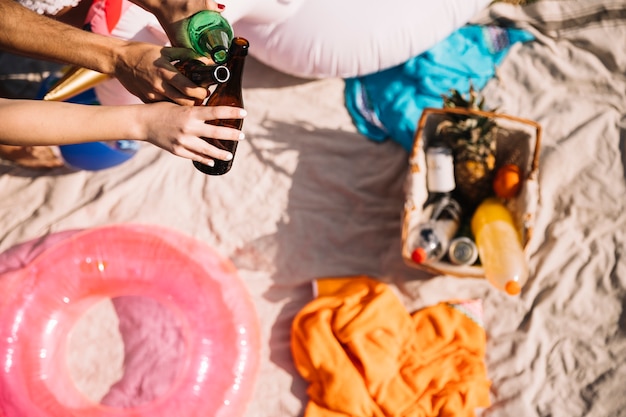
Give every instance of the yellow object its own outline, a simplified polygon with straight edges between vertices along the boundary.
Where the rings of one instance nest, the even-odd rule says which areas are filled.
[[[447,416],[464,417],[475,416],[476,408],[490,406],[489,387],[484,361],[486,334],[480,323],[482,319],[480,301],[437,304],[410,314],[388,285],[366,276],[327,278],[317,282],[318,297],[307,304],[296,316],[292,324],[291,345],[296,368],[309,385],[307,392],[309,398],[304,417],[382,417],[393,416],[414,417]]]
[[[486,279],[497,288],[506,292],[511,295],[518,295],[528,278],[529,272],[527,263],[519,234],[516,228],[510,212],[497,198],[488,198],[478,206],[471,220],[471,228],[478,250],[481,263],[483,267]]]
[[[109,76],[89,69],[78,67],[70,67],[65,73],[50,89],[43,97],[43,101],[64,101],[81,93],[109,78]]]
[[[521,181],[521,171],[518,165],[512,164],[505,164],[496,171],[493,182],[493,190],[497,197],[507,199],[516,197],[520,190],[522,182]]]

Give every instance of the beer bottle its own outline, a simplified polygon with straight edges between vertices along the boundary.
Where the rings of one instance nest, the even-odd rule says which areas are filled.
[[[211,106],[231,106],[243,108],[242,82],[245,59],[248,53],[249,42],[245,38],[239,37],[235,37],[232,42],[231,46],[230,55],[227,65],[230,71],[230,77],[226,83],[217,84],[215,89],[206,101],[204,105]],[[194,161],[193,164],[200,171],[209,175],[222,175],[226,173],[231,169],[238,142],[234,141],[219,140],[211,138],[203,138],[211,144],[221,149],[227,150],[233,154],[233,159],[227,161],[214,159],[214,166],[210,166]],[[219,119],[205,122],[214,125],[231,127],[241,130],[243,123],[243,119]]]

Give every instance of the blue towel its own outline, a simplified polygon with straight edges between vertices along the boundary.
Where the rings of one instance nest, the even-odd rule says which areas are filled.
[[[410,152],[418,122],[424,108],[428,107],[441,108],[443,104],[442,94],[447,94],[453,88],[462,93],[469,92],[470,84],[480,91],[494,75],[497,67],[503,60],[514,43],[532,41],[535,37],[527,31],[519,29],[477,25],[467,25],[460,28],[430,49],[400,65],[377,73],[345,80],[345,98],[346,106],[358,130],[366,136],[375,141],[394,140]]]

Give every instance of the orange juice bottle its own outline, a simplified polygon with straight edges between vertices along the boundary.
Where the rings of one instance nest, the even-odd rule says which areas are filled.
[[[495,287],[511,295],[518,295],[528,278],[529,270],[519,234],[515,226],[510,211],[497,198],[486,198],[477,208],[471,219],[471,229],[474,236],[480,258],[487,280]]]

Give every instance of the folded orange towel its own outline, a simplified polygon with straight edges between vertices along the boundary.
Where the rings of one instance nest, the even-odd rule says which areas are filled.
[[[298,371],[310,384],[308,389],[309,401],[306,410],[306,417],[448,416],[453,417],[474,416],[477,408],[490,406],[489,387],[484,360],[486,335],[480,324],[480,301],[461,303],[441,303],[409,314],[401,302],[387,285],[365,276],[318,280],[318,297],[305,306],[293,320],[291,343],[293,358]]]

